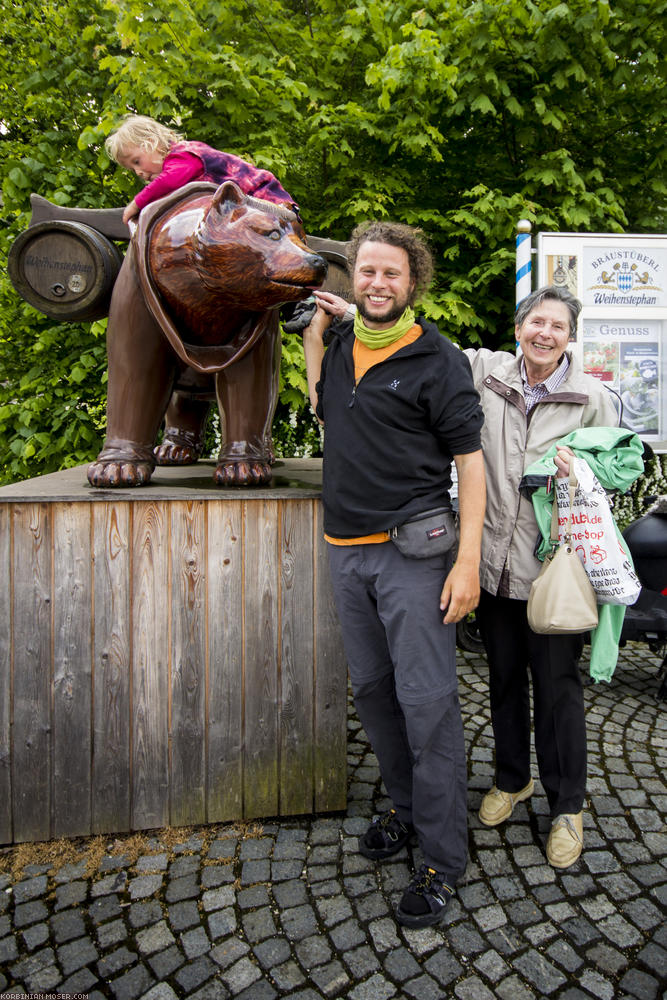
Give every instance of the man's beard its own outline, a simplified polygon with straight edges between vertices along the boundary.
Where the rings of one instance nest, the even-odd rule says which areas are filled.
[[[358,311],[364,320],[372,322],[388,323],[398,321],[405,311],[409,304],[407,298],[402,301],[395,301],[394,305],[385,313],[380,315],[369,312],[364,306],[364,301],[356,302]]]

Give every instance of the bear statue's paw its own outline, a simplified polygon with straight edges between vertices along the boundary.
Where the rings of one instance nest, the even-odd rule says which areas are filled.
[[[175,442],[165,440],[153,450],[156,462],[159,466],[187,465],[194,464],[198,461],[199,455],[198,450],[189,445],[182,444]]]
[[[158,465],[187,465],[196,463],[201,455],[203,444],[200,434],[179,428],[170,426],[165,429],[163,440],[160,445],[156,446],[154,450],[154,457]]]
[[[90,464],[87,471],[87,477],[90,484],[98,488],[111,488],[143,486],[150,481],[153,470],[153,464],[148,462],[120,461],[103,462],[97,461]]]
[[[235,486],[246,487],[261,486],[270,483],[272,475],[270,462],[256,458],[249,458],[235,461],[227,460],[218,465],[214,473],[214,480],[217,485],[228,487]]]

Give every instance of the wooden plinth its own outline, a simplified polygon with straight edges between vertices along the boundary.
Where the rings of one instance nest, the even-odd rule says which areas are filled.
[[[218,490],[211,483],[211,463],[180,469],[158,469],[150,486],[133,490],[94,490],[87,485],[83,467],[0,488],[0,623],[0,843],[343,809],[346,803],[346,671],[322,539],[319,459],[277,462],[271,487],[258,490]]]

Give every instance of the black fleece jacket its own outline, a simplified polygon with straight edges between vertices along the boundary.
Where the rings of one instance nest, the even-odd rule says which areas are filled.
[[[354,341],[353,322],[347,321],[331,327],[332,338],[323,360],[318,390],[318,414],[324,421],[323,499],[325,532],[332,537],[351,538],[386,530],[409,519],[412,515],[449,502],[450,469],[453,456],[479,450],[483,415],[466,356],[440,333],[435,325],[418,318],[424,335],[367,371],[355,387],[352,350]]]

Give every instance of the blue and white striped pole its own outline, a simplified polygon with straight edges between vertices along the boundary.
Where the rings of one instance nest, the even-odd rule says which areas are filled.
[[[521,301],[532,292],[531,258],[531,222],[522,218],[517,224],[516,249],[516,305],[518,306]]]

